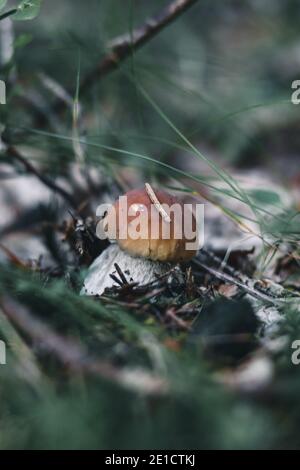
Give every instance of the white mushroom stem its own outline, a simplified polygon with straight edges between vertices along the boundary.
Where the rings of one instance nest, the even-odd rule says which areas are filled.
[[[117,263],[126,278],[128,282],[137,282],[142,286],[157,279],[157,276],[160,276],[170,270],[171,266],[169,263],[165,263],[142,258],[134,257],[121,250],[117,244],[112,244],[97,257],[89,268],[81,293],[83,295],[101,295],[107,287],[117,286],[118,284],[111,278],[110,273],[119,277],[114,264]]]

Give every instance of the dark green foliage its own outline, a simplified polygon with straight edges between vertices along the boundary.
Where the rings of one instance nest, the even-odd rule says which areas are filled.
[[[225,363],[229,363],[233,360],[237,360],[241,359],[247,354],[254,350],[257,345],[255,337],[259,324],[258,320],[250,303],[245,300],[234,301],[234,300],[222,299],[208,303],[210,305],[204,305],[193,327],[192,340],[195,343],[199,342],[208,356],[214,357]]]

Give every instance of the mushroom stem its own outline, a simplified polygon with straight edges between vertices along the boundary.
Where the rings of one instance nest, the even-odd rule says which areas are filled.
[[[118,274],[115,265],[116,263],[125,275],[128,282],[137,282],[141,285],[144,285],[155,280],[159,276],[170,270],[171,266],[169,263],[149,260],[149,259],[134,257],[124,251],[116,244],[112,244],[97,257],[89,268],[81,293],[83,295],[101,295],[106,288],[112,287],[118,285],[114,279]]]

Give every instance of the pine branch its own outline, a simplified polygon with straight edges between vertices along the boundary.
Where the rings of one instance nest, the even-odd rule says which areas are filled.
[[[110,42],[111,50],[87,76],[83,80],[79,88],[80,93],[84,92],[89,89],[93,82],[101,79],[114,70],[118,68],[121,63],[127,59],[130,55],[152,39],[162,30],[171,23],[199,0],[176,0],[172,2],[159,13],[146,20],[146,22],[128,34],[116,38]],[[65,101],[57,101],[54,105],[53,109],[57,112],[63,111],[66,105]]]

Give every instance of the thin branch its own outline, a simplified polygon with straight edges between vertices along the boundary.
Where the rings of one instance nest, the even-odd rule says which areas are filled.
[[[55,356],[64,366],[68,367],[74,371],[100,377],[136,392],[140,392],[150,395],[163,395],[168,391],[168,386],[165,380],[155,375],[140,369],[121,369],[109,362],[89,357],[83,347],[79,343],[61,336],[39,320],[30,314],[27,309],[7,296],[0,298],[0,306],[3,312],[10,322],[26,334],[30,339],[34,343]]]
[[[185,330],[190,331],[191,329],[190,325],[185,321],[179,317],[178,318],[177,313],[174,307],[171,307],[167,309],[165,315],[175,322],[179,327]]]
[[[112,48],[110,52],[100,63],[84,80],[81,85],[81,91],[84,91],[92,83],[95,78],[99,78],[118,67],[121,62],[131,55],[132,51],[138,49],[153,38],[156,35],[164,28],[180,16],[184,12],[194,4],[195,4],[197,0],[176,0],[171,3],[158,14],[147,20],[144,24],[133,31],[129,34],[117,38],[111,42]]]
[[[110,42],[111,49],[108,53],[99,63],[82,81],[79,88],[79,92],[85,92],[92,84],[95,80],[99,80],[114,70],[135,51],[151,40],[153,38],[168,25],[174,21],[199,0],[174,0],[159,13],[150,18],[143,24],[128,34],[119,37]],[[54,105],[54,110],[58,112],[65,108],[65,103],[62,101],[57,101]]]
[[[16,12],[17,14],[18,9],[16,8],[14,8],[0,15],[0,21],[4,20],[6,18],[15,14]]]
[[[235,278],[228,274],[217,270],[207,265],[196,258],[192,260],[196,265],[200,267],[218,279],[233,284],[237,286],[250,295],[269,304],[274,305],[282,305],[290,301],[299,301],[299,299],[292,297],[288,298],[284,297],[273,297],[258,290],[240,280]]]
[[[71,194],[63,188],[56,184],[52,179],[47,176],[40,173],[27,159],[23,157],[17,149],[13,146],[9,145],[6,150],[6,153],[16,160],[20,162],[24,167],[27,172],[32,174],[36,176],[41,182],[53,191],[57,193],[67,201],[72,207],[76,209],[76,203]]]

